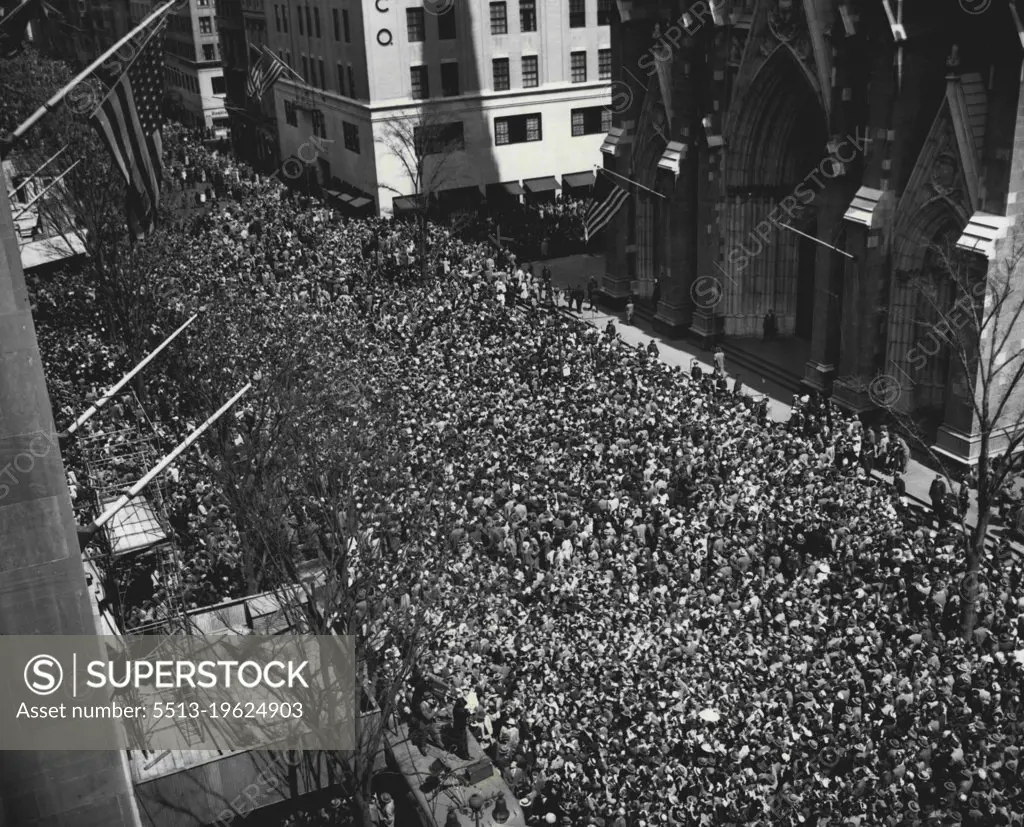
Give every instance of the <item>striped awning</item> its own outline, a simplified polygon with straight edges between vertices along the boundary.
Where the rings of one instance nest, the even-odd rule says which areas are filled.
[[[589,187],[594,185],[595,181],[595,173],[591,170],[589,171],[562,175],[562,180],[563,186],[575,188]]]
[[[995,257],[997,240],[1004,238],[1009,228],[1012,224],[1012,218],[979,212],[973,215],[963,233],[957,242],[957,248],[964,251],[980,253],[990,260]]]
[[[527,192],[534,194],[545,192],[552,192],[558,190],[558,184],[555,178],[551,176],[547,176],[524,180],[523,185]]]

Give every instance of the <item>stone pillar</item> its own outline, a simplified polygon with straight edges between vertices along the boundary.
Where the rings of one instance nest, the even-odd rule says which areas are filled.
[[[821,246],[816,253],[814,309],[810,358],[805,365],[804,384],[822,392],[836,375],[843,311],[843,286],[849,273],[854,278],[854,262],[834,250]],[[818,237],[829,242],[840,237],[846,206],[852,196],[849,192],[852,188],[847,184],[832,188],[822,196],[822,206],[819,212]]]
[[[698,133],[700,118],[692,77],[693,46],[685,46],[675,52],[672,67],[672,100],[674,115],[672,138],[685,146],[685,157],[681,158],[678,180],[666,173],[660,173],[669,197],[665,206],[669,214],[665,242],[667,275],[662,284],[662,297],[655,320],[656,330],[672,336],[683,336],[694,310],[691,291],[698,274],[697,248],[699,236],[699,207],[692,194],[699,190],[699,179],[703,169],[702,156],[697,146],[701,142]]]
[[[57,441],[6,188],[0,185],[0,466],[4,471],[0,501],[0,635],[90,635],[96,632],[63,464]],[[139,820],[125,757],[120,752],[0,752],[0,824],[20,827],[137,827]]]

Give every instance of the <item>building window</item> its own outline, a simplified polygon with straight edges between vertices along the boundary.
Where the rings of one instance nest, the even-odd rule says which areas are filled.
[[[279,34],[282,31],[281,26],[280,11],[280,7],[277,5],[274,6],[275,24],[276,30]]]
[[[315,83],[315,78],[311,78],[309,72],[309,66],[307,58],[304,54],[301,58],[301,62],[302,76],[305,83],[310,84]]]
[[[282,25],[282,29],[285,34],[289,32],[289,6],[283,6],[282,9],[281,21]]]
[[[571,52],[571,83],[582,83],[587,81],[587,57],[586,52]]]
[[[504,2],[490,2],[490,22],[492,35],[502,35],[507,34],[508,29],[507,24],[507,4]]]
[[[203,44],[202,48],[203,50],[203,59],[208,62],[216,60],[215,45],[211,44]]]
[[[534,55],[532,56],[522,56],[522,84],[524,88],[531,88],[539,86],[539,78],[538,57]]]
[[[428,68],[425,66],[415,66],[410,68],[411,78],[411,96],[415,99],[424,99],[429,98],[429,87]]]
[[[312,126],[314,135],[322,139],[326,139],[327,137],[325,119],[323,112],[319,110],[313,110],[311,114],[312,120]]]
[[[598,0],[597,11],[597,24],[600,26],[609,26],[611,23],[611,15],[613,0]]]
[[[441,81],[442,95],[446,97],[453,97],[460,95],[458,62],[447,62],[441,64]]]
[[[343,136],[345,148],[353,153],[360,154],[360,148],[359,132],[357,125],[343,122]]]
[[[320,82],[320,88],[326,90],[327,86],[326,84],[325,65],[324,60],[321,58],[318,59]]]
[[[334,41],[340,41],[340,29],[339,10],[335,8],[336,9],[332,9],[332,18]]]
[[[536,4],[535,0],[520,0],[519,7],[520,11],[521,32],[537,32],[537,26]]]
[[[413,140],[417,153],[421,156],[464,150],[465,146],[463,123],[461,121],[414,128]]]
[[[346,96],[345,85],[345,74],[343,64],[337,64],[337,69],[338,91],[341,96]]]
[[[612,125],[611,111],[608,107],[598,106],[571,110],[571,135],[575,137],[593,134],[603,134],[608,132]]]
[[[305,7],[305,12],[307,35],[312,37],[313,33],[313,28],[311,18],[310,8],[307,4]]]
[[[495,91],[506,91],[510,89],[510,71],[508,58],[500,58],[492,60],[493,82],[493,87]]]
[[[347,9],[342,9],[342,21],[345,43],[351,43],[351,37],[349,17],[349,13]]]
[[[354,98],[358,98],[358,95],[353,66],[350,63],[347,67],[349,92],[349,97]]]
[[[612,77],[612,53],[611,49],[601,49],[598,51],[599,65],[599,80],[610,80]]]
[[[297,10],[298,32],[301,36],[305,34],[303,23],[303,12],[302,7],[298,7]]]
[[[213,95],[222,95],[226,94],[226,90],[225,81],[223,76],[215,76],[211,78]]]
[[[495,118],[495,145],[502,145],[542,141],[541,114],[532,114],[499,118]]]
[[[580,28],[586,26],[586,13],[585,0],[569,0],[569,22],[570,28]]]
[[[313,8],[316,37],[319,38],[321,37],[321,24],[319,10],[318,6]]]
[[[420,8],[408,8],[406,12],[408,38],[409,42],[423,42],[425,39],[425,22],[424,9]]]
[[[285,110],[286,122],[290,125],[294,127],[298,126],[297,110],[293,102],[289,101],[285,101]]]
[[[454,8],[449,6],[448,10],[438,16],[438,38],[441,40],[452,40],[456,39],[456,29]]]
[[[211,17],[207,16],[199,17],[199,28],[201,34],[212,34],[212,24]]]

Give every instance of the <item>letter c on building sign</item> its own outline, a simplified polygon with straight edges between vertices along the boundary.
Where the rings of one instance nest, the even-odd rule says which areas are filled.
[[[375,7],[378,12],[383,13],[389,13],[389,8],[387,7],[382,8],[382,3],[386,3],[388,0],[375,0]]]

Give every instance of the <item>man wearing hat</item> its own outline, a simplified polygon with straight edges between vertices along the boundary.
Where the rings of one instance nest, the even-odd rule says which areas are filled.
[[[941,474],[937,473],[934,478],[929,489],[929,496],[931,501],[933,512],[939,528],[942,528],[945,522],[945,509],[947,488]]]

